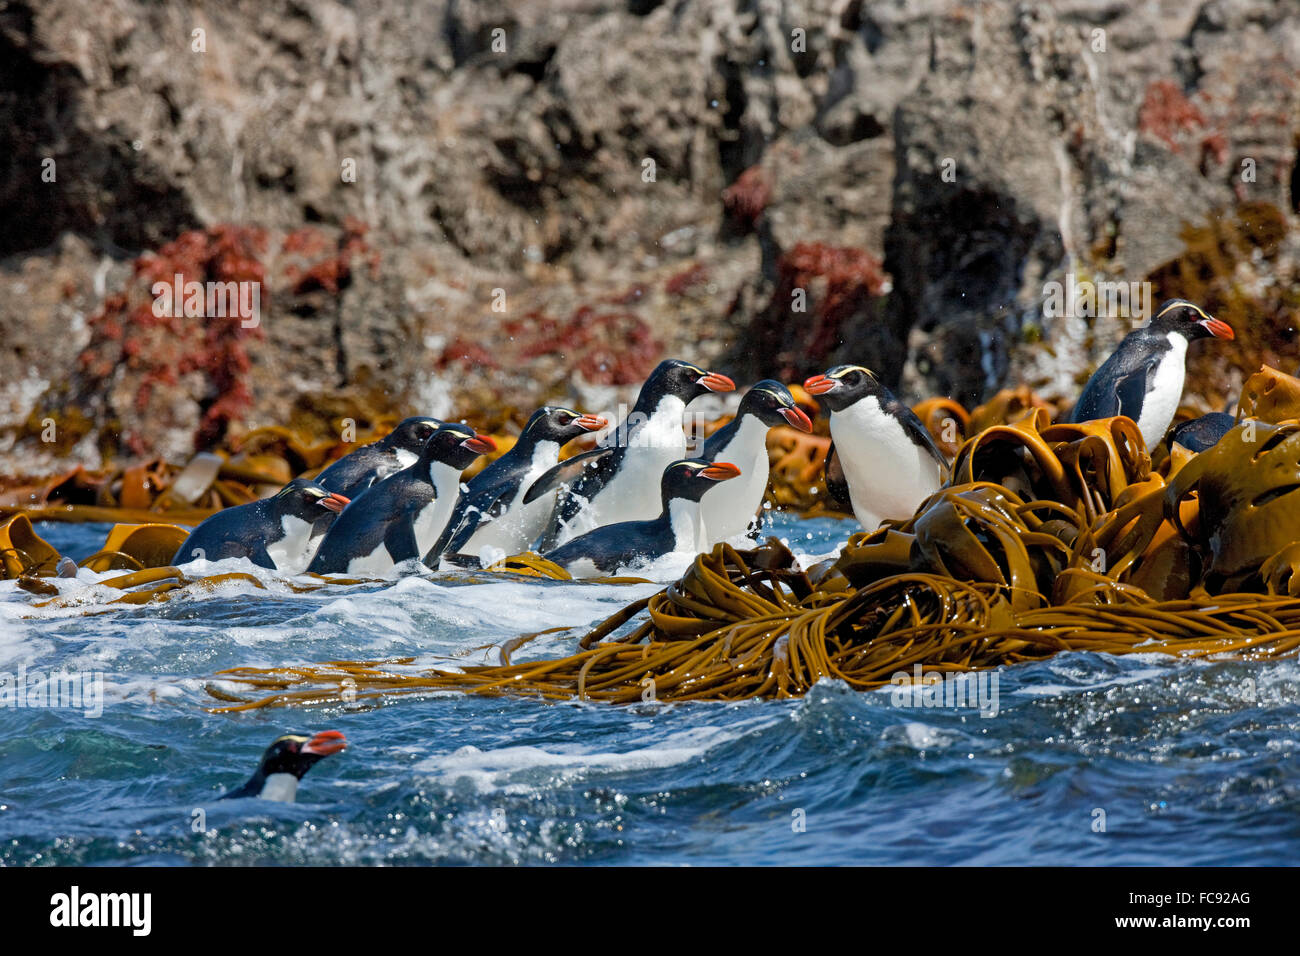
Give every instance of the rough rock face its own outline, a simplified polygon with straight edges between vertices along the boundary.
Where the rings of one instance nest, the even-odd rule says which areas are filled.
[[[332,2],[242,1],[190,10],[129,0],[46,0],[0,4],[0,450],[11,449],[8,471],[58,468],[58,455],[182,454],[233,431],[281,421],[314,396],[350,389],[403,410],[469,414],[629,385],[662,355],[676,354],[744,376],[801,375],[842,359],[873,365],[910,398],[943,392],[970,404],[1011,380],[1066,398],[1127,328],[1125,320],[1043,316],[1045,284],[1074,277],[1155,282],[1154,296],[1195,293],[1255,328],[1229,356],[1194,360],[1188,398],[1213,406],[1264,356],[1295,365],[1300,44],[1300,8],[1287,0],[981,2],[825,0],[372,0],[359,9]],[[235,229],[256,230],[265,240],[248,265],[264,284],[260,328],[246,339],[206,316],[151,322],[149,278],[183,249],[215,243]],[[228,274],[229,262],[193,259],[199,282]],[[39,440],[47,419],[65,431],[56,443]]]

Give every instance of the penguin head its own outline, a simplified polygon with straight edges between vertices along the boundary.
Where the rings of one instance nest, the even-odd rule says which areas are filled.
[[[814,395],[832,412],[841,411],[867,396],[880,396],[885,389],[872,371],[860,365],[840,365],[827,370],[824,374],[811,376],[804,383],[805,390]]]
[[[601,430],[608,425],[608,420],[598,416],[584,415],[572,409],[556,406],[545,406],[535,411],[524,428],[523,435],[534,441],[550,441],[562,445],[585,434]]]
[[[1212,337],[1230,340],[1234,339],[1234,332],[1230,325],[1211,316],[1195,304],[1183,299],[1170,299],[1162,304],[1147,327],[1158,332],[1181,334],[1189,340]]]
[[[735,383],[728,377],[719,373],[707,371],[678,359],[667,359],[659,364],[642,387],[642,397],[651,396],[656,399],[666,395],[672,395],[687,403],[708,392],[729,392],[735,390]]]
[[[264,776],[280,773],[288,773],[299,779],[319,760],[343,750],[348,746],[345,736],[340,731],[324,731],[311,736],[300,734],[287,734],[274,740],[264,753],[258,771]]]
[[[673,499],[684,499],[698,502],[704,494],[721,482],[739,476],[742,472],[737,466],[728,462],[711,462],[701,459],[686,459],[673,462],[664,470],[661,481],[661,494],[665,506]]]
[[[429,439],[443,423],[438,419],[420,416],[404,418],[381,442],[387,448],[398,449],[419,455]]]
[[[293,516],[312,524],[314,534],[322,533],[342,510],[350,503],[350,499],[342,495],[330,492],[312,480],[299,478],[288,483],[269,500],[275,517]]]
[[[459,424],[447,423],[437,428],[422,450],[422,457],[429,463],[435,462],[449,465],[457,470],[465,470],[478,456],[495,450],[496,446],[495,441],[488,436],[481,436],[468,426]]]
[[[786,386],[775,380],[768,379],[758,382],[745,395],[741,401],[738,416],[752,414],[769,427],[787,424],[803,432],[811,432],[813,427],[810,419],[797,405],[793,397]]]

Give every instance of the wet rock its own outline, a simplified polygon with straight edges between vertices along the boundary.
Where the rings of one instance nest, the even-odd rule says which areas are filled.
[[[628,386],[637,362],[601,359],[602,333],[539,344],[535,333],[586,315],[658,349],[752,377],[848,360],[871,363],[909,398],[940,392],[971,406],[1011,382],[1067,398],[1127,328],[1126,322],[1043,316],[1044,285],[1070,275],[1174,284],[1170,267],[1188,254],[1186,230],[1251,201],[1279,209],[1295,233],[1300,10],[1282,0],[1216,0],[1195,6],[1058,0],[1049,3],[820,0],[655,3],[638,0],[374,0],[363,12],[336,2],[242,2],[191,11],[130,0],[118,3],[10,2],[0,14],[0,325],[0,449],[39,471],[57,455],[32,427],[71,400],[84,408],[95,451],[111,456],[195,448],[222,431],[283,421],[314,394],[358,389],[403,411],[496,415],[592,387]],[[186,372],[139,404],[139,367],[98,374],[81,362],[108,299],[132,291],[132,261],[192,233],[226,226],[266,230],[272,248],[266,317],[232,401],[227,379]],[[280,244],[306,227],[337,240],[362,223],[367,256],[338,287],[301,287],[278,260]],[[858,285],[810,276],[803,313],[786,301],[800,248],[829,250],[858,268]],[[1295,274],[1291,241],[1246,278],[1260,287]],[[1216,405],[1232,381],[1222,375],[1190,399]],[[1265,324],[1281,331],[1289,299],[1271,298]]]

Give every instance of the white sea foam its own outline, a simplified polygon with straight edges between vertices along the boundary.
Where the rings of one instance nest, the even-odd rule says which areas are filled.
[[[699,726],[666,734],[645,746],[622,752],[602,752],[581,744],[553,744],[546,748],[534,746],[513,746],[484,750],[471,746],[462,747],[452,753],[430,756],[415,766],[417,770],[430,773],[436,781],[448,786],[467,780],[479,793],[498,791],[512,794],[531,793],[541,784],[556,786],[602,772],[625,772],[666,767],[686,763],[760,728],[774,724],[780,716],[773,714],[730,721],[724,726]]]

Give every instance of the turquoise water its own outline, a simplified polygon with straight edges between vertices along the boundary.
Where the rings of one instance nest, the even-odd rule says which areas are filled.
[[[907,863],[912,864],[1294,864],[1300,845],[1300,669],[1294,661],[1262,665],[1072,654],[999,672],[996,717],[972,708],[902,707],[888,691],[861,694],[827,681],[802,701],[610,705],[438,696],[235,715],[209,714],[204,682],[222,667],[411,655],[430,665],[496,660],[483,646],[549,626],[574,629],[527,644],[514,661],[566,652],[586,626],[658,587],[533,582],[506,576],[431,576],[294,595],[277,576],[259,572],[269,590],[237,584],[147,607],[107,610],[108,593],[91,573],[61,585],[83,603],[60,611],[35,609],[36,598],[0,581],[0,672],[99,671],[105,676],[102,716],[71,708],[0,708],[0,862],[7,864],[498,863],[719,864]],[[248,778],[265,746],[283,731],[341,729],[353,745],[307,774],[295,805],[213,799]],[[840,522],[779,519],[774,529],[810,559],[831,552],[855,526]],[[42,525],[37,530],[65,553],[85,557],[102,542],[106,526]]]

